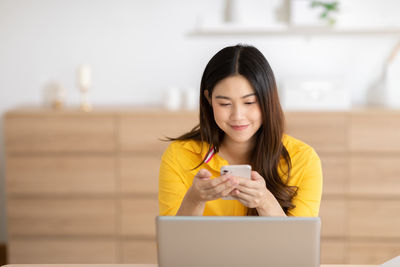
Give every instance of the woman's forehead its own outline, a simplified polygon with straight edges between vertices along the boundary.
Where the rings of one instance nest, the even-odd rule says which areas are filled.
[[[244,76],[240,75],[234,75],[236,76],[231,76],[224,79],[217,83],[215,87],[214,88],[212,95],[216,97],[217,96],[224,96],[232,98],[240,98],[252,95],[254,95],[255,91],[251,84]]]

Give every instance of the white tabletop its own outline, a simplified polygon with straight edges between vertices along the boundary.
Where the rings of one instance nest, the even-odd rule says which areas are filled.
[[[5,266],[10,267],[158,267],[158,264],[11,264],[7,265],[3,265]],[[321,267],[378,267],[378,265],[350,265],[340,264],[336,265],[326,264],[322,264]]]

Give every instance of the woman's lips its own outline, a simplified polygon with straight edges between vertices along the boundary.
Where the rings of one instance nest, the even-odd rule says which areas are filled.
[[[231,125],[231,127],[235,130],[239,130],[237,131],[244,130],[250,125]]]

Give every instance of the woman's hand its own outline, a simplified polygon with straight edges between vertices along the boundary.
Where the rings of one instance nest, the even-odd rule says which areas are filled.
[[[283,210],[274,196],[267,188],[264,178],[256,171],[252,171],[250,180],[245,178],[236,177],[240,183],[236,187],[236,189],[230,194],[234,197],[240,201],[244,205],[249,208],[256,208],[260,216],[286,216]]]
[[[238,184],[238,179],[229,175],[225,174],[221,176],[211,180],[211,173],[205,169],[201,169],[194,177],[192,185],[187,192],[176,215],[197,216],[203,215],[205,204],[208,201],[218,199],[222,197],[228,196],[235,188]]]
[[[191,201],[204,202],[219,199],[219,198],[228,196],[235,188],[238,184],[238,179],[228,174],[225,174],[217,178],[211,179],[211,173],[205,169],[201,169],[196,175],[193,180],[192,186],[189,189],[187,194],[190,194]]]

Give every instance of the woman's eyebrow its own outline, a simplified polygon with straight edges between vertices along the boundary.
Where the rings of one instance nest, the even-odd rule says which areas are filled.
[[[230,98],[226,96],[217,95],[215,98],[220,99],[225,99],[230,100]]]
[[[232,99],[226,96],[218,95],[216,96],[215,97],[215,98],[220,99],[225,99],[229,100]],[[247,94],[247,95],[240,97],[242,98],[246,98],[251,96],[255,96],[255,93],[250,93],[252,94]]]
[[[255,96],[257,94],[254,93],[250,93],[252,94],[248,94],[244,96],[242,96],[242,98],[246,98],[251,96]]]

